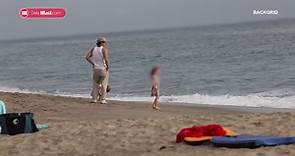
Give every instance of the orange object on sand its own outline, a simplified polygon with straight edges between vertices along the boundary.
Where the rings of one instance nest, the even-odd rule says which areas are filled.
[[[211,141],[213,138],[213,136],[205,136],[201,137],[186,137],[184,138],[184,142],[190,145],[199,145],[204,144],[210,142],[211,142]],[[225,130],[226,134],[226,136],[237,136],[237,134],[231,130],[227,128],[222,128]]]

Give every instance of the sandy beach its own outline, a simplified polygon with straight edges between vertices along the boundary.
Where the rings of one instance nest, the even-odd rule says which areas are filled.
[[[175,105],[166,104],[162,104],[162,112],[157,112],[153,111],[149,103],[111,101],[107,105],[95,104],[89,103],[89,99],[15,93],[6,93],[0,92],[0,99],[6,102],[8,112],[33,112],[36,123],[45,123],[49,125],[49,129],[32,134],[25,134],[13,136],[0,136],[1,156],[10,155],[29,155],[36,156],[40,155],[44,156],[51,155],[75,155],[92,156],[96,155],[107,156],[127,155],[131,156],[146,155],[197,155],[210,156],[214,155],[237,156],[254,156],[295,155],[295,145],[271,147],[267,147],[255,149],[238,149],[218,148],[206,145],[200,146],[191,146],[184,144],[175,144],[175,138],[176,134],[182,127],[189,127],[193,125],[201,125],[215,123],[220,124],[233,130],[239,133],[271,135],[288,136],[295,136],[295,111],[283,112],[263,111],[263,109],[248,109],[224,107]]]

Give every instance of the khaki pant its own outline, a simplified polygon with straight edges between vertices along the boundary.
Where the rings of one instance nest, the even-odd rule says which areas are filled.
[[[93,83],[92,94],[91,94],[93,99],[97,99],[99,95],[99,100],[101,100],[105,99],[106,95],[106,89],[107,89],[109,73],[105,70],[101,69],[94,69],[93,72]]]
[[[106,74],[106,76],[102,83],[103,85],[104,87],[105,85],[105,93],[108,93],[106,92],[107,90],[107,88],[109,80],[109,71],[107,71]]]

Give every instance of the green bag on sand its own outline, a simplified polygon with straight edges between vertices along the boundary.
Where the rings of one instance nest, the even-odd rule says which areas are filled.
[[[6,114],[6,110],[5,103],[4,102],[0,100],[0,114]]]

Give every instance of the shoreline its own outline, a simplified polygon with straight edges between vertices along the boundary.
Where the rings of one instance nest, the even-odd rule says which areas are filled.
[[[205,108],[222,109],[234,111],[243,112],[255,112],[266,113],[285,112],[295,112],[295,108],[282,108],[264,107],[244,106],[230,105],[226,105],[206,104],[190,103],[180,102],[162,102],[159,104],[167,106],[181,106],[186,107]],[[3,94],[25,94],[29,95],[48,96],[57,97],[73,99],[84,99],[90,101],[90,96],[89,98],[81,96],[61,95],[56,94],[52,94],[33,92],[10,92],[0,91],[0,95]],[[145,101],[139,101],[111,100],[107,100],[111,103],[132,103],[143,104],[147,105],[152,103],[151,102]]]
[[[295,127],[295,111],[274,111],[273,109],[255,108],[254,109],[239,107],[200,105],[178,104],[164,103],[160,112],[152,110],[151,103],[143,102],[134,102],[112,101],[105,105],[88,102],[91,100],[84,98],[72,98],[66,97],[34,94],[10,93],[0,92],[0,100],[6,102],[7,112],[30,112],[34,113],[34,119],[37,124],[48,124],[49,128],[33,134],[22,134],[14,136],[0,136],[1,155],[30,155],[34,156],[69,155],[102,155],[107,156],[128,155],[132,156],[145,155],[157,156],[158,155],[181,156],[198,155],[209,156],[220,154],[227,156],[246,155],[295,155],[295,145],[282,146],[252,149],[237,149],[217,148],[210,146],[191,146],[184,144],[175,144],[175,138],[177,133],[181,128],[188,127],[195,125],[220,124],[240,134],[268,135],[285,136],[295,136],[294,125]],[[166,148],[160,150],[161,146]]]

